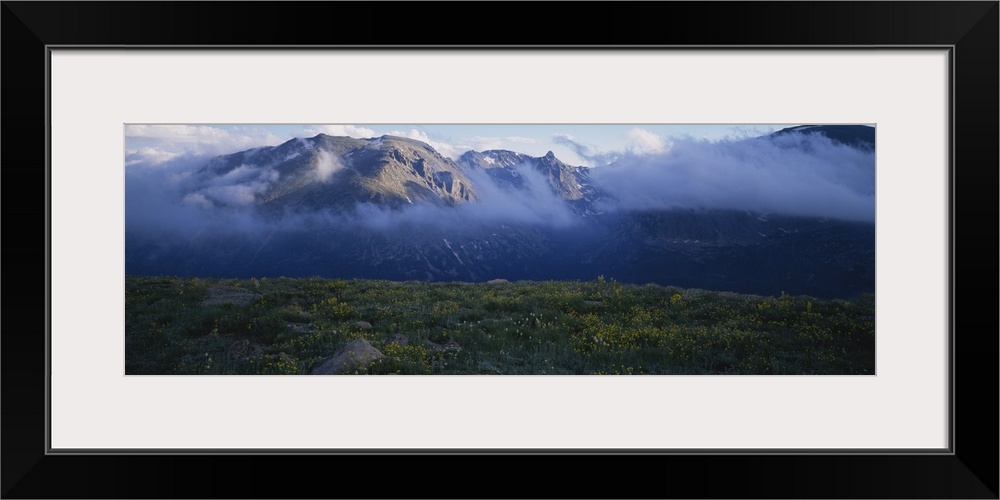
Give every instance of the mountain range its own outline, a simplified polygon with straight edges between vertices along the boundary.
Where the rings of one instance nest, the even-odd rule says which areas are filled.
[[[191,232],[169,233],[148,224],[131,223],[126,210],[126,274],[234,277],[299,276],[445,281],[593,279],[600,275],[625,282],[658,284],[773,295],[783,293],[845,298],[875,291],[875,225],[870,221],[724,207],[657,207],[621,209],[619,201],[630,193],[596,180],[597,168],[568,165],[550,152],[539,157],[508,150],[468,151],[453,161],[419,140],[390,136],[364,139],[323,135],[293,139],[277,146],[251,149],[213,158],[188,174],[175,195],[193,219]],[[861,126],[805,125],[754,139],[808,152],[814,138],[862,152],[875,150],[875,129]]]

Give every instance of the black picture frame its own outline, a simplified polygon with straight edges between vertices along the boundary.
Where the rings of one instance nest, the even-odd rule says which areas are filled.
[[[2,337],[2,494],[4,498],[169,497],[296,498],[317,496],[348,497],[490,497],[887,498],[891,497],[998,498],[997,316],[998,128],[998,26],[1000,3],[988,2],[768,2],[560,3],[553,11],[573,10],[572,19],[543,14],[537,4],[180,2],[2,2],[3,127],[4,219],[10,232],[1,252],[7,263],[42,272],[42,279],[8,279]],[[475,454],[366,455],[114,454],[48,455],[46,434],[47,332],[49,265],[47,161],[47,47],[166,46],[218,47],[368,45],[408,46],[415,43],[438,46],[533,45],[688,47],[951,47],[953,107],[950,126],[953,136],[951,225],[952,253],[952,454],[573,455],[513,454],[482,457]],[[442,22],[444,11],[476,22]],[[386,479],[373,484],[359,479],[374,471]],[[317,477],[306,471],[319,468],[330,474]],[[482,29],[483,18],[498,29]]]

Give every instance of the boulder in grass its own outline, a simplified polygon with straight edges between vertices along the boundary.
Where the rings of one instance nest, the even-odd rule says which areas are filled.
[[[480,362],[478,365],[481,374],[492,375],[501,375],[503,374],[501,370],[493,364],[489,362]]]
[[[326,359],[311,372],[315,375],[329,375],[351,373],[358,369],[367,365],[373,361],[385,356],[364,339],[357,339],[350,342],[332,356]]]
[[[462,350],[462,348],[457,342],[452,339],[448,339],[442,343],[436,343],[429,340],[425,340],[425,346],[429,348],[431,351],[440,352],[458,352]]]
[[[397,344],[401,346],[405,346],[408,345],[409,341],[408,337],[403,334],[396,333],[388,336],[386,340],[386,344]]]
[[[496,279],[490,280],[486,283],[492,285],[497,285],[508,284],[511,282],[510,281],[500,278],[502,279]]]
[[[364,330],[369,330],[373,327],[372,326],[369,322],[365,321],[356,321],[355,326]]]

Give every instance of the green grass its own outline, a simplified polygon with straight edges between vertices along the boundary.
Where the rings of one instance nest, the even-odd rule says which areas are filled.
[[[361,374],[873,374],[875,361],[875,309],[873,296],[850,301],[787,296],[768,297],[650,285],[627,285],[602,278],[586,282],[516,282],[511,284],[394,282],[387,281],[268,278],[245,280],[129,276],[125,288],[126,374],[306,374],[349,341],[363,337],[386,356],[358,370]],[[451,339],[462,348],[457,352],[433,349]],[[408,337],[406,346],[387,341],[396,334]],[[360,320],[371,324],[371,329],[356,325]]]

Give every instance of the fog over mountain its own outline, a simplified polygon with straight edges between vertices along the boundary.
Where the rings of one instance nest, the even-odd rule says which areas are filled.
[[[600,204],[607,211],[635,210],[698,209],[726,209],[874,222],[875,212],[875,150],[857,148],[816,133],[807,134],[783,132],[768,137],[732,142],[711,142],[692,140],[674,141],[669,150],[662,153],[625,156],[606,167],[593,169],[591,180],[612,196],[613,201]]]
[[[477,281],[502,277],[510,279],[593,279],[599,275],[630,281],[773,294],[783,291],[824,296],[845,296],[874,291],[875,156],[873,127],[802,126],[761,137],[713,142],[685,138],[660,143],[648,137],[636,137],[643,148],[609,152],[579,151],[601,162],[594,168],[566,164],[551,153],[536,157],[508,150],[469,151],[453,160],[421,140],[391,136],[363,139],[322,134],[214,157],[177,156],[151,167],[126,169],[126,273],[245,277],[254,276],[308,276]]]

